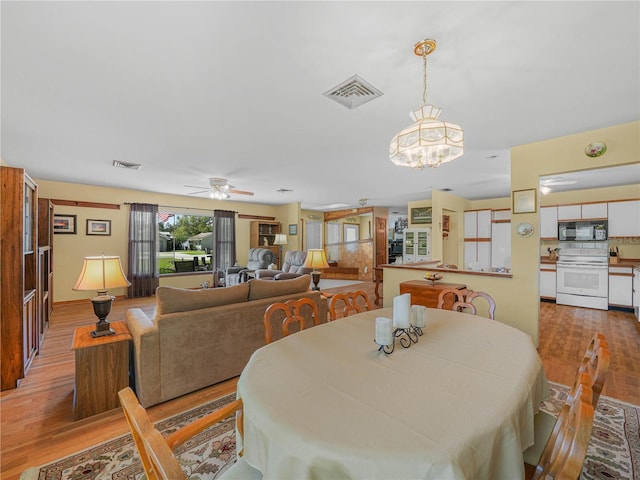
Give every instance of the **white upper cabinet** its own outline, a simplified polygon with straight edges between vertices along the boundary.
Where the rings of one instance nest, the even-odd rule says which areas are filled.
[[[492,234],[492,210],[481,210],[477,212],[478,216],[478,223],[477,221],[478,228],[478,232],[477,237],[480,238],[490,239]]]
[[[557,226],[558,220],[558,209],[555,205],[550,207],[540,207],[540,237],[543,239],[557,239],[558,230]]]
[[[640,200],[628,201],[612,202],[608,203],[608,236],[610,237],[640,236]]]
[[[464,211],[464,238],[477,238],[477,211]]]
[[[505,209],[503,210],[493,210],[493,220],[496,221],[503,221],[510,220],[511,218],[511,210],[509,209]]]
[[[607,203],[593,203],[589,204],[582,204],[582,219],[606,219],[608,214],[607,210]]]
[[[582,214],[581,205],[561,205],[557,207],[557,220],[573,220],[582,218]]]
[[[491,239],[492,210],[464,211],[464,239],[476,239],[478,238]]]

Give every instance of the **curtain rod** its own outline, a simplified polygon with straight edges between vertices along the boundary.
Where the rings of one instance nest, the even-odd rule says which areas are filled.
[[[219,209],[205,209],[193,207],[178,206],[162,205],[158,205],[159,208],[173,208],[177,209],[194,210],[205,211],[209,212],[210,211],[212,212],[216,210],[221,210]],[[125,202],[125,205],[131,205],[134,203],[130,202]],[[234,211],[233,212],[233,213],[237,214],[240,212]]]

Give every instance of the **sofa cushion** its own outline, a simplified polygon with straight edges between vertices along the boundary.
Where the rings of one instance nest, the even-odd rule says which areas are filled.
[[[238,303],[247,301],[249,294],[249,286],[246,284],[241,284],[229,287],[195,290],[163,286],[156,288],[156,300],[157,304],[156,315],[195,310],[223,305]]]
[[[310,275],[304,275],[294,279],[276,281],[255,279],[248,282],[250,290],[249,293],[249,300],[256,300],[260,299],[304,292],[308,290],[310,286]]]

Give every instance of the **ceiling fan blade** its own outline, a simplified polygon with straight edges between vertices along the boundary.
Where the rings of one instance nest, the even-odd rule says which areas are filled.
[[[208,189],[207,190],[211,187],[200,186],[186,185],[183,186],[186,188],[204,189]]]
[[[204,190],[197,191],[193,192],[190,192],[189,195],[194,195],[203,193],[210,192],[210,189],[206,189]]]
[[[228,190],[228,192],[233,194],[248,195],[253,196],[254,194],[254,192],[245,191],[237,190]]]

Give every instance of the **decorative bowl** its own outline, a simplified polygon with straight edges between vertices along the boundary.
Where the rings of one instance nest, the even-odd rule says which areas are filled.
[[[436,273],[426,273],[424,276],[425,279],[431,281],[432,283],[432,285],[434,285],[436,281],[440,280],[444,277],[440,274]]]

